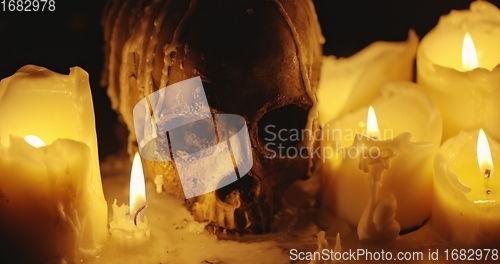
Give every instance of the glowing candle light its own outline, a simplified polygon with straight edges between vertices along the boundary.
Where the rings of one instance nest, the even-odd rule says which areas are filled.
[[[462,65],[465,70],[466,71],[470,71],[474,69],[478,68],[479,65],[477,56],[477,52],[473,41],[469,33],[465,33],[464,39],[462,47]]]
[[[149,239],[151,233],[147,219],[144,215],[146,206],[146,196],[144,175],[140,155],[136,153],[133,160],[130,180],[129,199],[129,205],[116,206],[116,198],[112,206],[113,212],[113,219],[110,224],[110,232],[113,239],[120,245],[126,247],[137,247],[145,244]]]
[[[27,143],[36,148],[42,147],[47,145],[43,142],[43,140],[36,136],[32,135],[27,135],[29,136],[25,136],[24,139]]]
[[[488,139],[486,133],[481,129],[469,133],[463,132],[445,142],[441,147],[435,159],[434,175],[434,191],[432,223],[436,230],[448,241],[456,245],[473,247],[498,244],[500,240],[500,206],[498,202],[500,182],[498,178],[493,176],[494,164],[500,162],[500,144],[492,139]]]
[[[368,114],[367,119],[367,132],[368,136],[376,139],[380,138],[380,131],[378,127],[378,123],[375,112],[372,106],[369,106]]]
[[[136,222],[136,219],[139,214],[143,214],[146,206],[146,196],[144,174],[143,169],[139,154],[137,152],[134,157],[131,174],[130,185],[130,190],[129,203],[130,207],[129,214],[134,217],[134,222]]]
[[[462,10],[453,10],[449,14],[441,16],[436,27],[423,37],[417,51],[417,81],[429,94],[436,103],[443,117],[443,141],[458,134],[461,130],[468,131],[481,127],[495,139],[500,140],[500,109],[500,89],[496,89],[500,84],[500,33],[500,10],[493,4],[487,1],[472,1],[470,9]]]

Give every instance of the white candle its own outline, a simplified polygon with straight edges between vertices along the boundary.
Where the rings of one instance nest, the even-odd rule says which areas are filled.
[[[47,227],[48,236],[46,241],[41,240],[34,235],[29,238],[33,247],[45,248],[50,247],[56,251],[44,253],[55,259],[64,258],[69,254],[66,250],[74,250],[86,255],[97,255],[108,236],[107,227],[107,206],[102,189],[99,165],[93,106],[87,73],[79,67],[70,68],[70,75],[58,74],[42,67],[27,65],[18,70],[13,76],[3,79],[0,83],[0,144],[6,147],[1,158],[8,169],[0,171],[4,199],[0,199],[0,203],[10,201],[4,208],[18,207],[15,203],[20,202],[23,208],[31,204],[32,209],[44,202],[46,212],[37,211],[39,217],[33,217],[24,224],[34,223],[41,219],[58,219],[66,217],[74,222],[74,239],[78,241],[73,249],[57,244],[56,237],[68,235],[57,229],[58,221],[52,221],[53,228]],[[29,135],[36,135],[49,145],[41,155],[39,150],[27,147],[14,138],[22,138]],[[10,217],[13,212],[7,213],[0,210],[3,219],[14,226],[2,225],[2,229],[14,232],[28,227],[15,224]],[[34,163],[26,163],[22,166],[17,166],[15,161],[23,156],[34,157],[39,160]],[[24,187],[18,189],[14,192],[8,191],[21,178],[25,180]],[[46,202],[39,201],[43,192],[47,192]],[[60,141],[60,139],[70,139],[79,142],[67,141]],[[65,192],[70,198],[58,195]],[[19,179],[13,178],[14,174],[19,175]],[[51,169],[43,169],[43,164]],[[53,181],[61,178],[63,182]]]
[[[441,142],[441,131],[442,121],[437,107],[423,90],[415,84],[408,82],[391,82],[382,87],[381,96],[371,103],[376,112],[380,136],[379,140],[393,146],[388,147],[397,153],[391,159],[391,167],[384,171],[381,181],[382,185],[379,192],[380,197],[393,194],[397,201],[397,209],[395,218],[403,230],[418,226],[430,217],[432,190],[432,159]],[[359,169],[359,148],[354,143],[357,135],[367,135],[367,119],[368,107],[363,107],[351,113],[345,114],[338,119],[325,125],[321,145],[324,156],[322,167],[323,194],[322,213],[326,218],[329,213],[333,213],[353,226],[357,226],[370,197],[370,187],[366,173]]]
[[[333,56],[324,56],[321,69],[321,76],[317,93],[319,117],[319,123],[322,125],[336,118],[341,115],[359,108],[366,105],[375,98],[380,95],[380,89],[383,83],[394,80],[407,81],[411,81],[413,74],[413,65],[419,40],[415,32],[411,30],[409,33],[407,42],[392,42],[378,41],[373,43],[349,58],[337,58]]]
[[[435,160],[433,211],[431,221],[437,233],[452,244],[467,247],[483,247],[500,244],[500,177],[494,173],[494,169],[500,162],[500,144],[491,138],[488,139],[482,130],[476,130],[471,132],[462,132],[456,136],[449,139],[441,146]]]
[[[441,17],[437,26],[426,35],[422,40],[417,52],[417,80],[436,102],[443,116],[443,141],[455,135],[461,130],[470,130],[482,127],[495,139],[500,140],[500,110],[500,89],[497,89],[500,84],[500,35],[500,10],[492,4],[486,1],[473,1],[470,6],[470,10],[453,11],[449,14]]]
[[[114,240],[120,245],[126,247],[137,247],[145,244],[149,239],[151,231],[147,221],[147,217],[144,215],[146,207],[146,200],[145,183],[141,160],[139,154],[136,153],[133,161],[130,182],[129,206],[125,205],[119,206],[116,205],[116,198],[112,206],[113,212],[113,219],[110,224],[110,232],[113,240]]]

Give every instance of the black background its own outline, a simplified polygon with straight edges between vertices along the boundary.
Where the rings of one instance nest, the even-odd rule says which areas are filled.
[[[104,88],[99,86],[99,82],[103,65],[103,36],[100,20],[105,0],[56,0],[56,8],[55,12],[18,12],[0,11],[0,79],[10,76],[23,65],[34,64],[46,67],[54,71],[67,74],[71,66],[79,66],[89,72],[95,108],[98,140],[100,146],[99,150],[101,159],[114,152],[121,146],[114,128],[117,123],[117,115],[112,111]],[[324,53],[346,57],[355,53],[376,40],[399,41],[405,40],[409,29],[413,28],[421,38],[435,26],[440,16],[448,13],[452,9],[467,9],[472,0],[315,0],[316,8],[325,39]],[[491,0],[495,5],[500,6],[500,0]]]

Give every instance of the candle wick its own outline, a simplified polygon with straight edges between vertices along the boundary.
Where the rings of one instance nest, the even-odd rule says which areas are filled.
[[[486,178],[490,178],[491,174],[491,170],[489,169],[485,169],[484,175]]]
[[[145,209],[146,209],[147,205],[143,205],[145,206],[140,207],[136,212],[134,216],[134,225],[138,226],[137,225],[137,219],[140,213]]]
[[[484,176],[485,178],[484,179],[486,190],[486,195],[488,195],[492,192],[491,191],[489,188],[489,181],[491,174],[491,170],[489,169],[485,169]]]

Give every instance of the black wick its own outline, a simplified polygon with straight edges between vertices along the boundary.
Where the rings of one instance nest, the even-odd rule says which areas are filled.
[[[489,169],[485,169],[484,176],[486,178],[485,181],[488,188],[488,182],[488,181],[491,175],[491,170]],[[486,190],[486,194],[488,194],[488,196],[491,192],[491,191],[489,188]]]
[[[134,216],[134,225],[138,226],[137,225],[137,219],[139,215],[142,211],[146,209],[147,205],[143,205],[145,206],[140,207],[136,212]]]

